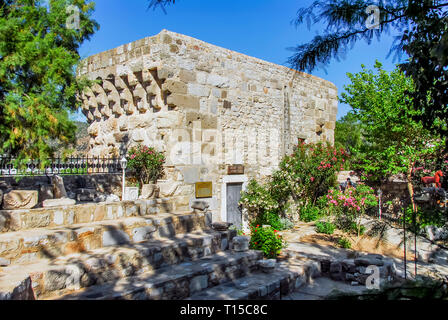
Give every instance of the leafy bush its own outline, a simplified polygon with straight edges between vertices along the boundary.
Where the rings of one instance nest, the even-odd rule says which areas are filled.
[[[242,193],[241,198],[239,203],[247,209],[252,212],[256,214],[261,216],[265,211],[272,211],[277,210],[279,206],[277,202],[273,198],[268,187],[264,186],[260,184],[255,180],[251,180],[249,183],[246,191]]]
[[[284,158],[280,164],[280,169],[277,173],[275,181],[277,181],[279,185],[277,189],[279,193],[283,194],[287,192],[292,195],[295,201],[299,201],[306,206],[310,204],[314,205],[317,199],[321,196],[326,194],[329,188],[334,186],[337,178],[336,173],[342,169],[347,155],[343,149],[337,149],[329,144],[317,143],[319,144],[311,144],[301,143],[295,149],[293,154]]]
[[[350,232],[354,230],[360,235],[364,232],[364,230],[360,223],[360,219],[363,214],[377,205],[377,197],[375,196],[373,188],[360,184],[355,188],[348,188],[343,191],[331,188],[326,196],[328,208],[328,212],[336,216],[336,224],[338,228],[347,232]]]
[[[339,246],[346,249],[350,249],[351,247],[351,243],[347,238],[341,237],[343,238],[340,238],[338,242]]]
[[[335,186],[336,180],[336,173],[343,168],[346,156],[344,149],[337,149],[327,143],[309,144],[301,143],[296,147],[294,152],[282,160],[277,171],[273,173],[272,178],[263,185],[254,180],[250,180],[247,190],[242,193],[240,204],[251,213],[252,221],[259,225],[268,224],[279,230],[291,227],[291,223],[281,219],[291,198],[300,208],[300,218],[304,221],[309,222],[319,219],[321,203],[316,206],[316,201],[322,195],[326,194],[329,188]]]
[[[300,211],[300,220],[304,221],[305,222],[310,222],[318,220],[321,217],[320,208],[312,205],[307,205],[309,206],[302,207]]]
[[[152,147],[138,145],[138,146],[131,148],[128,153],[128,167],[131,171],[133,176],[139,180],[141,184],[148,184],[152,182],[154,183],[162,176],[163,172],[163,165],[165,161],[165,157],[162,152],[158,152]]]
[[[286,246],[286,243],[283,239],[281,235],[279,235],[277,230],[271,227],[260,227],[260,225],[253,225],[251,228],[251,232],[250,249],[257,250],[261,250],[266,258],[275,258],[280,252],[282,248]]]
[[[279,230],[285,230],[290,229],[294,227],[294,223],[287,218],[280,218],[279,221],[281,225],[281,229],[280,227]]]
[[[316,223],[316,231],[319,233],[329,234],[333,234],[335,230],[335,225],[330,222],[321,222],[321,221]]]
[[[419,233],[427,226],[431,226],[442,227],[447,223],[447,219],[446,215],[443,210],[423,208],[419,207],[416,213],[416,230],[414,230],[413,211],[411,206],[406,207],[406,223],[411,231]],[[401,216],[399,220],[401,225],[403,224],[403,216]]]
[[[274,200],[275,194],[271,191],[270,184],[262,185],[255,180],[251,180],[248,185],[247,190],[243,192],[239,203],[252,213],[252,223],[260,225],[269,225],[278,230],[283,230],[292,227],[292,223],[286,218],[281,218],[280,215],[282,210],[278,200]]]

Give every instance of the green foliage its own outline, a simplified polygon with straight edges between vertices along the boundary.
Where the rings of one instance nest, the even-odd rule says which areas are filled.
[[[316,231],[319,233],[329,234],[330,235],[334,233],[335,229],[336,228],[334,224],[330,222],[324,222],[320,221],[316,223]]]
[[[300,208],[300,220],[304,221],[305,222],[310,222],[315,221],[321,218],[321,215],[320,208],[316,206],[312,205],[308,205]]]
[[[279,235],[277,230],[271,227],[266,227],[264,228],[259,225],[253,225],[251,228],[251,232],[250,249],[263,251],[264,256],[268,258],[275,258],[280,252],[282,248],[286,246],[286,243],[281,235]]]
[[[343,237],[339,239],[338,244],[341,248],[350,249],[351,247],[351,243],[347,238]]]
[[[292,223],[281,216],[286,210],[287,202],[291,197],[300,207],[300,218],[307,222],[316,220],[320,217],[319,210],[316,206],[319,196],[326,194],[329,188],[336,184],[336,173],[343,168],[347,156],[344,150],[335,148],[328,144],[308,144],[302,143],[297,146],[292,154],[284,158],[280,164],[279,168],[268,182],[262,185],[254,180],[250,181],[247,190],[242,193],[240,204],[253,214],[255,223],[262,225],[268,224],[279,230],[291,227]]]
[[[252,180],[248,183],[247,190],[243,192],[239,203],[250,211],[254,212],[260,216],[266,211],[271,211],[275,210],[279,208],[279,204],[274,200],[268,185],[263,185],[259,184],[256,180]]]
[[[341,216],[340,216],[336,219],[336,223],[339,229],[344,231],[344,232],[353,234],[357,235],[359,230],[359,235],[363,235],[365,232],[365,227],[354,222],[350,219],[345,219]]]
[[[362,66],[362,71],[356,74],[347,74],[352,83],[344,87],[346,92],[342,93],[341,102],[349,104],[353,108],[352,115],[359,121],[366,143],[360,146],[357,152],[358,163],[354,164],[355,168],[362,172],[371,180],[379,180],[384,177],[399,173],[407,174],[417,160],[435,152],[440,146],[441,140],[424,129],[421,123],[414,121],[413,117],[422,112],[413,110],[410,100],[406,98],[406,93],[415,90],[412,80],[404,75],[401,71],[395,70],[389,73],[384,70],[378,60],[375,65],[376,73]]]
[[[155,183],[157,179],[161,177],[163,173],[163,166],[165,161],[165,157],[162,152],[158,152],[152,147],[139,145],[131,148],[128,152],[128,167],[132,172],[135,178],[139,180],[142,185],[144,184]]]
[[[30,159],[40,159],[42,168],[48,164],[48,159],[54,155],[56,148],[49,143],[53,140],[60,141],[65,148],[76,141],[76,127],[69,118],[70,111],[75,111],[78,105],[77,96],[88,83],[86,80],[76,79],[75,68],[80,59],[78,52],[80,45],[91,36],[98,27],[97,23],[90,18],[94,9],[94,4],[85,0],[61,0],[39,1],[17,0],[15,1],[2,1],[0,9],[0,153],[17,157],[16,165],[21,167]],[[66,22],[71,14],[66,8],[71,4],[79,8],[80,26],[79,30],[67,28]]]
[[[233,225],[229,227],[229,230],[235,230],[237,232],[237,236],[244,236],[245,234],[243,230],[234,225]]]
[[[253,214],[253,223],[261,225],[269,225],[278,230],[283,230],[291,228],[293,224],[287,217],[281,217],[282,212],[284,211],[284,207],[286,200],[282,200],[278,191],[275,186],[277,182],[271,181],[263,185],[259,184],[256,180],[251,180],[248,185],[247,190],[243,192],[239,203]]]
[[[448,38],[446,18],[446,12],[448,5],[447,1],[419,0],[392,0],[376,2],[379,15],[375,20],[376,28],[368,28],[366,22],[372,19],[371,13],[365,12],[369,3],[357,0],[336,1],[332,0],[314,1],[309,7],[301,8],[297,14],[296,25],[300,25],[307,21],[310,28],[312,24],[325,24],[325,35],[317,35],[308,43],[300,45],[295,48],[295,53],[289,60],[291,66],[302,71],[307,70],[312,71],[316,66],[329,64],[332,57],[338,57],[345,54],[347,50],[351,49],[357,41],[364,39],[369,43],[375,38],[380,39],[383,34],[388,34],[392,30],[397,32],[396,40],[391,47],[391,51],[400,57],[404,52],[409,58],[399,66],[414,82],[415,90],[405,92],[405,96],[410,98],[414,110],[419,110],[417,114],[410,115],[416,121],[422,121],[425,128],[446,136],[447,131],[446,120],[448,116],[448,81],[448,71],[446,67],[448,62]]]
[[[408,229],[414,232],[420,233],[427,226],[431,226],[442,227],[446,225],[448,219],[445,211],[436,209],[422,208],[418,207],[417,211],[415,215],[415,229],[414,226],[414,214],[412,209],[412,205],[405,208],[406,216],[406,224]],[[401,225],[403,224],[403,216],[401,216],[399,220]]]
[[[351,232],[355,231],[359,235],[364,234],[364,228],[361,224],[360,219],[365,212],[374,208],[377,206],[377,197],[375,196],[373,188],[367,186],[363,184],[358,184],[356,188],[347,188],[343,191],[336,189],[330,189],[328,193],[324,198],[327,202],[327,210],[328,214],[336,216],[336,224],[338,228],[347,232]]]
[[[283,183],[277,188],[290,194],[294,200],[302,203],[302,205],[315,204],[316,200],[327,192],[329,188],[336,184],[336,173],[343,169],[343,165],[347,156],[344,150],[335,148],[328,144],[319,143],[317,144],[309,144],[301,143],[295,149],[294,154],[285,157],[280,164],[280,169],[277,174],[277,179]]]
[[[339,149],[341,148],[345,150],[349,156],[346,166],[347,170],[351,168],[351,163],[358,161],[358,153],[362,146],[362,145],[366,143],[364,138],[363,138],[361,125],[354,115],[351,113],[349,113],[336,122],[335,135],[335,147]]]
[[[278,230],[285,230],[290,229],[294,227],[294,223],[290,220],[287,218],[279,218],[279,222],[280,228],[279,226]]]

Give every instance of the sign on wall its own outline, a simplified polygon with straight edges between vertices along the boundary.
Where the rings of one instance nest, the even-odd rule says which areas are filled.
[[[212,196],[212,182],[197,182],[195,185],[195,190],[196,198],[211,198]]]
[[[227,174],[230,175],[240,175],[244,174],[244,166],[242,165],[229,165],[227,168]]]

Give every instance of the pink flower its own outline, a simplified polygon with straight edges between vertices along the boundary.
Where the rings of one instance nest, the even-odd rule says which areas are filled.
[[[134,155],[133,153],[130,158],[133,159],[136,157],[135,153]]]
[[[314,182],[315,178],[313,177],[310,178],[311,182]]]

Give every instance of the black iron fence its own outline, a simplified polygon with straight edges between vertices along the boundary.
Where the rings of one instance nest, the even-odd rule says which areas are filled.
[[[25,163],[20,166],[16,166],[16,158],[0,156],[0,176],[25,176],[48,175],[56,174],[61,175],[95,174],[97,173],[108,174],[120,173],[122,170],[119,158],[105,158],[95,157],[91,158],[87,157],[74,157],[65,159],[59,158],[48,159],[43,167],[41,160],[31,160]]]

